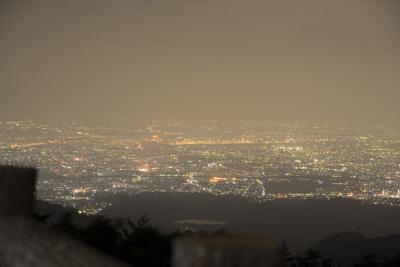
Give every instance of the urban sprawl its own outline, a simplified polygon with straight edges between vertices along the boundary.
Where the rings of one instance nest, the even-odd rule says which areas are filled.
[[[111,204],[107,199],[117,194],[137,194],[143,192],[182,192],[205,193],[216,195],[238,195],[258,202],[280,199],[321,199],[344,198],[355,199],[378,205],[400,205],[400,130],[374,126],[369,127],[322,125],[251,123],[223,123],[185,124],[174,122],[166,123],[156,122],[135,124],[129,123],[116,123],[104,124],[98,123],[11,121],[2,121],[0,125],[0,165],[34,166],[40,170],[37,194],[39,198],[50,202],[73,207],[83,213],[97,213]]]

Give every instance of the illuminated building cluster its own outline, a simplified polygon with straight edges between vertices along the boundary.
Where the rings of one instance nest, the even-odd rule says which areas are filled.
[[[153,192],[205,192],[217,195],[235,194],[257,201],[280,199],[351,198],[377,204],[400,205],[400,130],[377,127],[347,127],[327,125],[267,124],[221,124],[213,123],[197,126],[173,123],[129,124],[95,124],[19,121],[0,122],[0,163],[35,166],[41,170],[38,186],[38,197],[48,201],[72,206],[85,213],[95,213],[109,205],[106,198],[118,193],[135,194],[146,191]]]

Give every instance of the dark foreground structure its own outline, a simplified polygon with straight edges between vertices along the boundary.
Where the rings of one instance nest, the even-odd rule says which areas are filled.
[[[0,170],[0,267],[51,266],[98,266],[103,267],[113,266],[117,267],[128,266],[87,246],[33,220],[33,215],[35,200],[34,194],[35,190],[37,171],[32,168],[23,168],[7,166],[2,166]],[[172,266],[177,267],[274,267],[284,266],[283,260],[280,256],[279,247],[276,243],[260,237],[242,237],[238,236],[220,237],[208,237],[188,237],[175,240],[173,247]]]
[[[275,242],[269,241],[268,239],[260,237],[226,236],[227,237],[195,237],[179,239],[175,241],[173,251],[173,266],[176,267],[242,267],[248,266],[261,267],[280,267],[285,265]]]
[[[33,219],[34,195],[36,180],[36,170],[29,168],[6,167],[0,167],[0,267],[15,267],[38,266],[47,267],[54,266],[67,267],[67,266],[76,267],[81,266],[122,267],[126,265],[117,261],[90,248],[85,245],[34,221]]]

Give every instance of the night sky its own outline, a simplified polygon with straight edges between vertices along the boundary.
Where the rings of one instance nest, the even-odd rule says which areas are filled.
[[[34,0],[0,0],[0,120],[22,119],[121,120],[180,120],[187,121],[222,120],[257,120],[279,122],[343,122],[380,123],[400,126],[400,0],[275,0],[130,0]]]

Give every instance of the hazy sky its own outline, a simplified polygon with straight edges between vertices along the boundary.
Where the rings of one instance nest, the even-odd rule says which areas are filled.
[[[240,119],[274,121],[334,121],[400,123],[400,0],[193,0],[25,0],[0,0],[0,119],[44,119],[51,118],[140,120],[144,119],[205,120],[209,119],[232,120]]]

